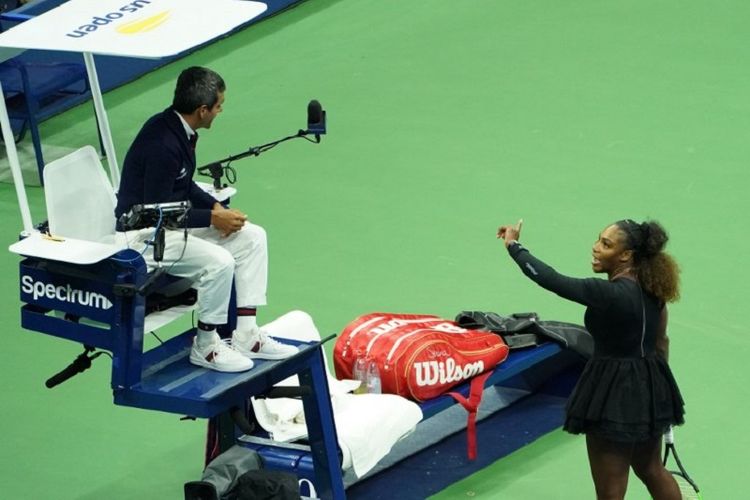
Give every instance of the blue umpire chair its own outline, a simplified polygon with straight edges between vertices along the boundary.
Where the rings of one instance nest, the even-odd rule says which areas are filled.
[[[338,456],[336,432],[322,351],[323,342],[294,342],[300,349],[296,355],[280,361],[257,360],[252,370],[240,373],[220,373],[191,365],[188,358],[196,328],[191,328],[144,353],[144,335],[178,314],[173,311],[146,316],[146,288],[152,279],[141,252],[128,248],[123,235],[115,232],[114,216],[115,194],[93,147],[87,146],[47,165],[44,171],[48,224],[47,232],[32,233],[11,246],[10,250],[20,255],[21,323],[24,328],[80,343],[85,349],[68,367],[47,381],[47,386],[52,387],[85,370],[100,353],[106,351],[112,356],[111,385],[115,404],[202,418],[233,416],[240,430],[246,423],[240,418],[250,396],[267,395],[273,392],[273,385],[295,374],[299,377],[317,483],[321,498],[345,498]]]

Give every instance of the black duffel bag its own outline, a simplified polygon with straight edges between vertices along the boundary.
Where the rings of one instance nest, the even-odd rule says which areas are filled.
[[[587,358],[593,356],[594,343],[591,334],[581,325],[557,321],[540,320],[536,313],[515,313],[508,316],[503,316],[493,312],[473,311],[462,311],[456,316],[455,320],[461,327],[469,329],[484,329],[500,334],[510,349],[517,349],[536,345],[546,340],[553,340]]]
[[[185,500],[299,500],[300,494],[298,479],[296,475],[286,472],[263,469],[262,460],[259,454],[253,450],[236,445],[215,458],[205,469],[201,481],[188,482],[184,486]]]

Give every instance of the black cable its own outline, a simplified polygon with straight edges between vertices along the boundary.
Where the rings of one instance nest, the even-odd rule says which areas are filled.
[[[157,232],[162,222],[162,212],[160,208],[160,214],[159,219],[155,228],[154,232],[151,237],[151,239],[147,239],[144,243],[145,245],[143,250],[139,254],[139,255],[131,259],[120,259],[113,257],[110,259],[117,262],[128,263],[133,262],[144,255],[149,246],[154,244]],[[125,239],[127,248],[131,249],[129,240],[127,234],[128,231],[124,231]]]
[[[184,239],[183,248],[179,257],[175,261],[174,260],[164,273],[169,274],[169,273],[176,263],[180,261],[184,256],[185,251],[187,246],[188,236],[188,217],[186,213],[185,215],[183,224],[184,235]]]
[[[224,167],[224,175],[226,179],[229,184],[233,184],[236,182],[237,178],[236,170],[232,167],[231,168],[230,163],[226,163],[228,164]],[[231,172],[231,177],[230,175]]]

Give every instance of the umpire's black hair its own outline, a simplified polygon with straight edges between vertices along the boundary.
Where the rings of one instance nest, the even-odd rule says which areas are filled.
[[[207,68],[195,66],[186,69],[182,71],[178,78],[175,90],[173,102],[173,107],[177,112],[185,114],[190,114],[203,105],[212,108],[218,100],[220,93],[224,92],[226,88],[225,83],[221,76],[217,73]]]

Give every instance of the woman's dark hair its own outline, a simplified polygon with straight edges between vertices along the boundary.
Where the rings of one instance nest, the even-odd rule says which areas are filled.
[[[627,249],[633,250],[633,258],[639,282],[644,289],[655,296],[663,303],[673,302],[679,299],[679,267],[671,255],[663,251],[669,238],[663,227],[657,221],[646,221],[640,224],[630,219],[626,219],[614,223],[625,235]]]
[[[226,88],[224,80],[215,72],[207,68],[194,66],[186,69],[182,71],[178,78],[175,90],[173,102],[173,107],[178,113],[188,114],[192,113],[198,108],[205,105],[211,108],[215,105],[218,100],[220,93],[224,92]]]

